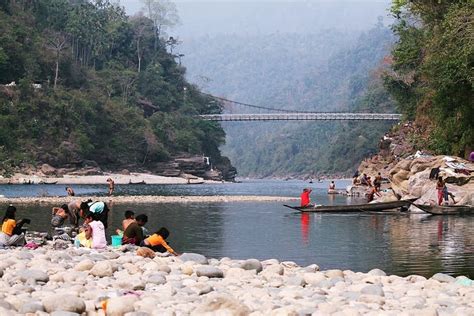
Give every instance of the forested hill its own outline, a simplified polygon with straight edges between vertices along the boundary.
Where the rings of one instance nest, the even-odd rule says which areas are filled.
[[[284,109],[307,111],[344,111],[395,112],[394,104],[382,84],[383,58],[388,55],[394,39],[391,31],[380,22],[365,32],[344,32],[333,29],[317,30],[310,34],[281,33],[252,36],[221,35],[214,37],[202,37],[182,44],[189,77],[212,93],[248,103]],[[377,151],[379,138],[390,129],[392,123],[376,122],[359,122],[353,123],[316,121],[312,122],[299,121],[295,122],[255,122],[228,123],[224,125],[228,139],[223,150],[231,159],[239,171],[239,175],[254,176],[300,176],[307,177],[325,174],[351,175],[363,158]],[[250,109],[233,105],[231,111],[249,113]]]
[[[398,19],[393,29],[399,38],[392,52],[393,59],[391,71],[385,78],[385,85],[397,102],[399,108],[409,119],[414,120],[420,133],[414,136],[415,145],[422,149],[429,149],[438,154],[450,154],[467,157],[474,148],[474,40],[474,4],[473,0],[447,1],[426,1],[418,0],[410,1],[393,1],[392,12]]]
[[[127,17],[122,9],[108,1],[64,0],[0,1],[0,170],[11,172],[15,167],[47,163],[55,167],[78,167],[97,164],[106,169],[128,168],[153,170],[158,162],[167,161],[173,157],[194,154],[210,156],[214,164],[229,164],[228,160],[220,155],[219,146],[224,142],[225,134],[218,124],[192,118],[197,114],[220,113],[220,104],[203,95],[184,79],[185,69],[175,62],[175,56],[168,52],[173,43],[163,41],[152,21],[144,16]]]

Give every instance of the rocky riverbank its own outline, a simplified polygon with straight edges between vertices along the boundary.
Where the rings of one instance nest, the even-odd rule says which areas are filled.
[[[393,315],[474,315],[474,287],[471,280],[464,277],[454,278],[444,274],[437,274],[428,279],[414,275],[403,277],[388,275],[377,269],[365,273],[336,270],[320,271],[316,263],[303,268],[292,262],[280,262],[274,259],[260,261],[255,259],[233,260],[229,258],[209,259],[197,254],[184,254],[179,257],[140,257],[134,248],[123,248],[126,252],[110,248],[101,252],[82,248],[53,249],[50,244],[34,250],[12,249],[0,251],[0,315],[34,314],[38,315],[105,315],[123,315],[134,316],[157,315]]]
[[[145,170],[136,166],[130,166],[131,170],[126,168],[120,169],[115,168],[113,172],[103,170],[95,161],[86,160],[82,160],[74,164],[67,164],[60,167],[54,167],[48,163],[44,163],[36,165],[28,164],[22,164],[8,171],[0,169],[0,174],[8,174],[8,176],[0,176],[0,183],[22,184],[26,183],[28,184],[51,183],[56,182],[60,184],[91,184],[104,183],[104,180],[109,177],[116,179],[120,183],[139,182],[144,181],[150,184],[173,183],[184,183],[208,181],[225,181],[234,182],[237,172],[228,159],[224,159],[219,163],[215,164],[209,157],[197,156],[184,156],[182,157],[176,157],[167,162],[156,163]]]
[[[69,197],[20,197],[16,198],[0,197],[0,203],[7,204],[7,203],[18,204],[54,204],[58,205],[68,203],[73,199],[100,201],[116,204],[123,204],[158,203],[214,203],[237,202],[272,202],[270,201],[280,202],[292,200],[299,201],[299,199],[292,197],[270,196],[221,196],[217,195],[209,196],[153,196],[151,195],[147,196],[123,196],[103,197],[91,196]]]
[[[459,157],[449,156],[433,156],[426,154],[422,154],[400,159],[392,168],[385,172],[390,180],[390,185],[393,190],[386,191],[377,200],[386,201],[394,200],[400,197],[404,199],[413,198],[418,198],[417,203],[422,204],[437,204],[436,176],[441,176],[445,180],[449,192],[453,193],[455,197],[455,201],[457,205],[474,205],[474,163]],[[377,159],[372,163],[365,161],[360,168],[360,172],[365,173],[372,176],[376,176],[376,171],[380,166],[380,161]],[[430,178],[434,172],[436,173],[435,177]],[[454,204],[450,198],[449,204]],[[412,208],[416,211],[416,207]]]

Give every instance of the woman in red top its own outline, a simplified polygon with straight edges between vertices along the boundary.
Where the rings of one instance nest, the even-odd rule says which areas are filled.
[[[310,194],[312,191],[312,189],[306,188],[304,188],[302,193],[300,197],[301,199],[301,207],[309,207],[313,206],[310,204]]]

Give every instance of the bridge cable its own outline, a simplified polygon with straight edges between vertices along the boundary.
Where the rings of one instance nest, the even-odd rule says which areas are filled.
[[[231,103],[249,107],[254,108],[262,109],[279,112],[294,113],[317,113],[319,112],[310,111],[306,111],[290,110],[274,108],[262,106],[255,105],[231,100],[221,97],[215,96],[211,94],[203,92],[200,93],[218,100]]]

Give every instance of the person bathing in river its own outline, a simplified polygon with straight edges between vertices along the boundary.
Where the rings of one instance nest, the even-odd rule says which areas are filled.
[[[163,253],[167,251],[175,256],[178,256],[178,252],[177,254],[167,243],[166,240],[169,235],[169,232],[167,228],[163,227],[162,227],[155,233],[142,241],[141,246],[144,246],[149,248],[157,252]]]
[[[336,185],[335,185],[334,181],[331,181],[330,185],[329,183],[329,190],[335,190],[336,189]]]
[[[109,188],[108,195],[111,196],[112,196],[113,193],[115,188],[115,184],[113,180],[110,178],[109,178],[105,181],[107,181],[109,185],[108,190]]]
[[[312,189],[308,188],[304,188],[302,194],[300,195],[301,201],[300,206],[304,208],[305,207],[310,207],[314,206],[311,204],[310,198],[310,195],[312,191]]]
[[[74,190],[70,187],[66,187],[65,189],[69,197],[70,196],[75,196],[75,194]]]
[[[2,221],[2,228],[0,234],[0,246],[4,247],[7,246],[21,246],[25,245],[25,234],[22,230],[22,225],[26,223],[29,224],[31,220],[27,219],[23,219],[18,221],[15,221],[16,209],[13,205],[8,206]]]

